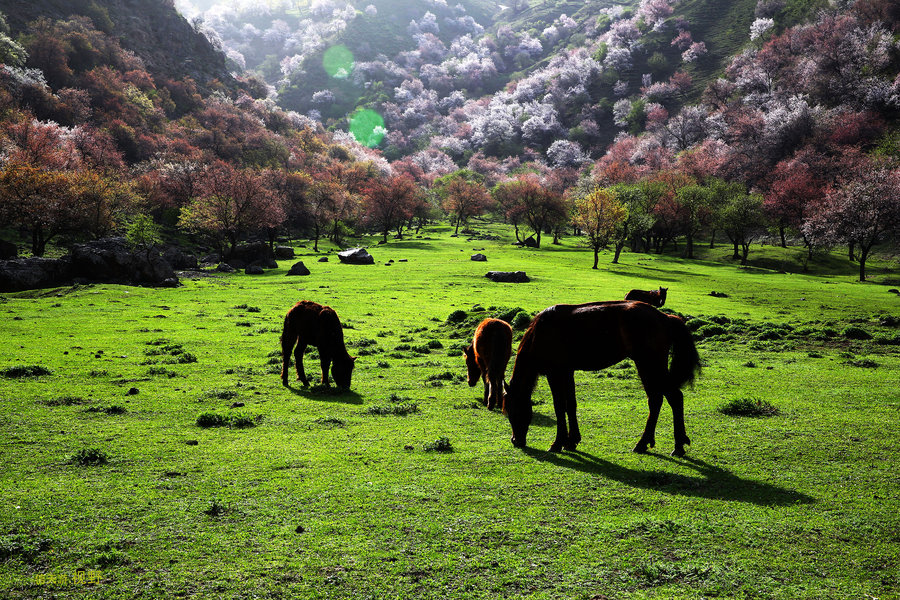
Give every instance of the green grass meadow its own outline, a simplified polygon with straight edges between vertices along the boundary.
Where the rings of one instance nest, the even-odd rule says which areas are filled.
[[[312,275],[286,278],[290,260],[260,276],[208,273],[172,290],[99,285],[5,294],[0,304],[0,598],[581,598],[900,598],[900,421],[900,296],[890,292],[897,264],[873,263],[873,282],[856,283],[856,269],[836,255],[814,275],[795,274],[796,251],[754,246],[752,268],[741,269],[729,260],[730,248],[704,249],[701,259],[625,253],[617,266],[604,253],[599,270],[591,270],[592,254],[570,238],[538,250],[513,247],[507,230],[479,223],[474,229],[502,239],[451,237],[447,227],[432,227],[416,237],[368,246],[377,264],[355,267],[296,248]],[[525,450],[512,447],[507,418],[480,405],[483,389],[466,385],[462,350],[482,317],[534,313],[552,304],[619,299],[631,288],[653,289],[669,287],[667,308],[690,317],[704,372],[685,394],[686,426],[693,443],[685,459],[672,458],[672,413],[664,405],[652,454],[632,454],[646,418],[646,398],[630,361],[600,372],[576,373],[582,441],[577,453],[547,453],[556,431],[551,398],[543,377],[534,394],[536,413]],[[301,298],[328,304],[339,313],[350,353],[358,357],[351,391],[280,385],[279,336],[284,313]],[[489,270],[525,270],[532,280],[523,284],[495,284],[483,276]],[[728,407],[770,407],[768,416],[747,416]],[[312,352],[304,362],[311,379],[318,380],[319,364]],[[476,249],[489,257],[486,264],[469,260]]]

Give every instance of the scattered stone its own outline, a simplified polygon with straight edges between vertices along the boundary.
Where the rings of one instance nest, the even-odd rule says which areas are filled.
[[[490,271],[485,276],[495,282],[514,283],[520,283],[529,282],[530,280],[524,271],[507,272],[499,271]]]
[[[216,271],[226,273],[233,273],[237,270],[229,264],[224,262],[217,264]]]
[[[245,405],[245,403],[241,402],[233,402],[231,406],[232,409],[237,408],[244,407]]]
[[[186,440],[185,443],[186,445],[191,446],[196,446],[199,444],[198,440]]]
[[[274,253],[276,259],[283,260],[291,259],[295,257],[295,253],[293,247],[287,246],[276,246]]]
[[[715,291],[711,291],[708,296],[710,296],[718,298],[728,298],[729,296],[725,293]]]
[[[374,264],[374,258],[369,254],[365,248],[359,247],[338,252],[339,261],[346,264]]]
[[[900,295],[900,290],[899,290],[895,288],[892,288],[887,291],[890,293]]]
[[[286,274],[288,276],[307,276],[311,274],[310,270],[306,267],[302,261],[298,261],[300,262],[295,263]]]
[[[258,265],[251,265],[246,267],[244,272],[248,275],[259,275],[264,274],[264,270],[262,266]]]
[[[409,262],[408,261],[408,259],[399,259],[398,262],[403,263]]]
[[[130,396],[139,394],[139,390],[135,387],[131,387],[125,394]]]
[[[329,260],[327,256],[323,256],[319,258],[317,262],[324,263],[324,262],[328,262]]]
[[[483,262],[487,261],[487,257],[484,254],[478,253],[475,254],[471,256],[471,261]]]
[[[302,525],[298,525],[295,530],[296,533],[303,533],[305,532],[305,528]]]

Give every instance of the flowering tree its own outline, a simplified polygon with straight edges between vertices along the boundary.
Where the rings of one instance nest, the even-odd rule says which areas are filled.
[[[895,164],[872,165],[841,181],[839,185],[828,192],[823,202],[815,208],[813,213],[801,228],[805,235],[830,243],[847,242],[859,248],[859,281],[866,281],[866,261],[874,245],[900,233],[900,171]]]
[[[505,208],[507,218],[517,223],[521,220],[528,224],[536,237],[536,246],[540,247],[541,235],[544,230],[558,221],[566,219],[567,215],[566,207],[561,193],[545,185],[535,173],[527,173],[509,181],[498,184],[492,191],[492,195],[497,202]]]
[[[250,169],[240,170],[227,163],[219,162],[210,167],[204,175],[198,196],[183,209],[179,217],[179,225],[189,231],[209,234],[219,243],[223,253],[233,251],[242,234],[250,230],[278,226],[285,220],[285,214],[282,199],[270,192],[260,174]],[[231,248],[223,247],[226,240]]]
[[[441,205],[445,212],[455,220],[455,233],[458,233],[460,225],[467,222],[470,217],[483,214],[487,209],[490,203],[490,197],[483,184],[481,176],[469,170],[460,170],[435,180],[435,188],[441,200]]]
[[[583,197],[575,200],[573,223],[582,230],[587,239],[587,244],[593,251],[594,256],[593,269],[598,269],[599,251],[609,244],[617,229],[626,222],[627,211],[624,205],[617,199],[614,191],[610,189],[598,188]]]
[[[400,175],[380,180],[375,180],[365,189],[361,205],[364,222],[376,227],[381,231],[385,243],[391,229],[397,229],[398,236],[402,236],[402,228],[414,214],[417,199],[421,194],[421,190],[409,175]]]

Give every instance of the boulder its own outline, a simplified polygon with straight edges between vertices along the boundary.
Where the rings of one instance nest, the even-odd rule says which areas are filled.
[[[359,247],[342,251],[338,253],[339,260],[343,263],[350,264],[374,264],[374,258],[369,254],[365,248]]]
[[[0,292],[12,292],[25,290],[60,286],[68,284],[71,279],[69,275],[69,262],[63,259],[29,258],[0,261]]]
[[[327,256],[323,256],[319,258],[317,262],[323,263],[324,262],[328,262],[328,260],[329,260]]]
[[[122,237],[107,238],[73,246],[69,258],[69,276],[95,282],[148,285],[172,285],[167,280],[177,279],[172,266],[162,258],[158,252],[134,251]]]
[[[471,260],[474,261],[483,262],[487,261],[487,257],[484,254],[478,253],[471,256]]]
[[[288,276],[307,276],[311,274],[309,270],[302,261],[301,261],[294,264],[286,274]]]
[[[490,271],[485,276],[495,282],[518,283],[529,282],[530,280],[524,271],[507,272],[499,271]]]
[[[246,244],[240,244],[233,248],[228,257],[226,262],[236,269],[243,269],[248,266],[255,265],[264,268],[277,268],[277,264],[274,253],[267,243],[263,242],[253,242]]]
[[[229,264],[224,262],[217,264],[216,271],[226,273],[232,273],[237,270]]]
[[[16,244],[4,240],[0,240],[0,260],[9,260],[18,258],[18,252]]]
[[[287,260],[291,259],[295,257],[294,248],[289,246],[276,246],[274,253],[276,259],[283,260]]]
[[[264,274],[264,269],[259,265],[251,265],[246,267],[244,271],[246,275],[259,275]]]
[[[197,256],[193,254],[185,252],[178,247],[172,246],[165,249],[162,254],[162,258],[171,265],[173,269],[179,270],[194,269],[198,268],[199,264]]]

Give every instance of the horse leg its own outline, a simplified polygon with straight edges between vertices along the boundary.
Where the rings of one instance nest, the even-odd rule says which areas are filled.
[[[305,386],[310,385],[306,376],[303,363],[303,357],[306,347],[305,341],[299,340],[294,352],[295,362],[296,363],[297,379]]]
[[[557,435],[549,451],[554,452],[559,452],[564,448],[568,450],[574,450],[580,440],[580,436],[575,415],[575,402],[574,371],[555,372],[546,376],[552,393],[555,414],[557,421]],[[572,426],[571,435],[567,427],[567,413],[570,417]]]
[[[633,451],[637,453],[644,453],[655,446],[655,431],[664,395],[659,385],[667,379],[667,369],[664,361],[661,369],[656,365],[648,365],[644,362],[639,363],[635,360],[636,366],[648,399],[649,413],[643,434]]]
[[[484,389],[483,394],[483,399],[482,404],[486,406],[490,411],[493,407],[491,401],[492,399],[490,387],[490,382],[485,372],[482,372],[482,377]]]
[[[281,339],[282,351],[282,365],[281,378],[283,386],[287,387],[288,383],[290,364],[290,359],[294,343],[296,340],[291,339],[289,342],[283,334]]]
[[[674,389],[666,393],[666,398],[673,412],[674,434],[675,446],[672,455],[680,457],[685,455],[684,446],[691,443],[685,429],[683,405],[683,393],[678,389]]]
[[[502,403],[502,380],[498,381],[496,377],[489,377],[487,381],[489,386],[488,397],[488,409],[492,411],[495,407],[499,407]]]
[[[329,378],[328,374],[332,359],[330,352],[324,351],[320,347],[320,360],[322,375],[322,384],[325,386],[329,386]]]

